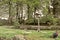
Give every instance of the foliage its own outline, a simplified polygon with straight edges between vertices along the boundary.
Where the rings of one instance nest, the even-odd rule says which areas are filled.
[[[26,20],[26,24],[34,25],[34,18],[30,18],[32,19]],[[36,20],[38,19],[35,19],[35,23],[36,25],[38,21]]]
[[[20,26],[19,22],[18,22],[16,18],[13,22],[14,27],[12,27],[18,29]]]
[[[43,16],[40,21],[42,23],[47,23],[48,25],[48,21],[51,25],[53,25],[57,24],[58,20],[58,18],[54,18],[54,16],[50,14],[46,16]]]
[[[28,9],[29,12],[25,14],[29,15],[30,18],[27,20],[26,19],[26,23],[30,24],[34,24],[34,19],[36,24],[37,24],[37,19],[32,18],[32,14],[33,14],[35,6],[37,9],[41,9],[43,14],[48,16],[45,16],[41,17],[40,22],[40,23],[44,23],[49,22],[52,24],[56,24],[58,22],[58,18],[54,18],[54,16],[48,13],[48,7],[51,3],[50,4],[51,0],[11,0],[12,4],[13,3],[18,3],[19,7],[23,7],[23,4],[26,4],[28,6],[29,4],[29,11]],[[0,6],[4,4],[8,4],[9,0],[5,0],[1,2],[0,1]],[[11,15],[12,17],[14,15],[15,17],[16,14],[12,12]],[[20,24],[16,22],[16,24],[14,23],[17,27],[18,24],[19,26]],[[12,6],[14,4],[10,5]],[[22,21],[22,20],[23,19],[19,20]],[[21,10],[23,10],[22,8]],[[12,10],[11,9],[11,11],[12,11]],[[19,11],[20,11],[20,10],[19,9]],[[21,14],[22,14],[22,13],[21,12]],[[15,20],[16,20],[16,19],[15,18]],[[18,20],[18,19],[17,18],[17,20]],[[14,21],[14,20],[13,19],[13,21]],[[21,21],[21,23],[22,23],[22,22]]]
[[[4,20],[0,19],[0,26],[7,25],[8,25],[7,20]]]
[[[58,18],[57,26],[58,25],[60,25],[60,18]]]

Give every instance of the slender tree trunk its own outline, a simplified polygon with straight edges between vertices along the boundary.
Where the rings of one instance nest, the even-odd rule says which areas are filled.
[[[28,15],[28,19],[29,19],[33,16],[31,15],[32,11],[31,8],[28,4],[27,6],[28,12],[27,10]]]
[[[55,17],[60,17],[60,3],[57,1],[60,1],[60,0],[53,0],[53,4],[52,2],[53,8],[53,13]]]
[[[48,14],[50,14],[51,13],[50,8],[48,5]]]
[[[20,7],[21,17],[21,24],[23,21],[23,5],[21,3]]]
[[[35,24],[35,19],[36,7],[34,7],[34,26]]]
[[[19,7],[19,3],[17,1],[16,5],[17,3],[16,8],[16,12],[17,10],[16,16],[17,22],[20,23],[20,18]]]
[[[30,9],[29,5],[27,5],[28,9],[28,13],[27,11],[28,15],[28,20],[29,18],[29,7]]]
[[[18,2],[15,4],[17,4],[16,7],[16,12],[17,10],[16,17],[18,20]]]
[[[33,14],[33,9],[32,11],[33,8],[29,6],[31,5],[27,5],[28,12],[27,10],[28,15],[28,19],[31,19]]]
[[[37,30],[39,33],[40,29],[40,21],[38,17],[38,26]]]
[[[9,0],[9,20],[8,20],[10,25],[11,23],[12,25],[12,16],[11,9],[12,5],[11,0]]]
[[[52,4],[53,6],[53,13],[55,16],[55,2],[54,0]]]

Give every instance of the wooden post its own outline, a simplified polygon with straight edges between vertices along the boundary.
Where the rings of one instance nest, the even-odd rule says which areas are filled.
[[[38,21],[38,25],[37,28],[38,26],[37,30],[39,33],[40,29],[40,20],[39,22],[40,17],[38,16],[41,15],[37,13],[35,14],[36,16]]]
[[[40,22],[38,17],[38,28],[37,30],[39,33],[40,29]]]

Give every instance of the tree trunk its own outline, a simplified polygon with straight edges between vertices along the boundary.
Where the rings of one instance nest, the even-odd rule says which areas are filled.
[[[35,24],[35,19],[36,7],[34,7],[34,26]]]
[[[20,18],[19,7],[19,3],[17,1],[16,5],[17,3],[16,7],[16,11],[17,11],[16,15],[16,19],[19,24],[20,22]]]
[[[32,18],[33,12],[32,8],[33,10],[33,8],[29,6],[31,5],[27,5],[28,12],[27,10],[28,16],[28,20]]]
[[[28,20],[29,18],[29,12],[30,6],[28,5],[27,4],[28,8]]]
[[[11,0],[9,0],[9,20],[8,20],[10,25],[11,23],[12,25],[12,16],[11,9],[12,5]]]
[[[53,13],[55,17],[60,17],[60,3],[59,2],[60,0],[53,0],[53,4],[52,2],[53,8]]]
[[[23,5],[21,3],[20,8],[21,17],[20,21],[22,24],[23,20]]]

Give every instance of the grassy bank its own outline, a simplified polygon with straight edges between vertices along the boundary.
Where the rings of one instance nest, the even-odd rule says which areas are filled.
[[[50,37],[54,31],[50,30],[42,30],[39,32],[38,32],[34,30],[28,30],[29,34],[28,32],[26,36],[28,40],[53,40],[55,39],[51,38]],[[26,33],[26,31],[18,29],[10,29],[2,27],[0,27],[0,37],[2,37],[11,38],[15,36],[13,35],[24,35],[22,34]],[[56,39],[59,40],[60,40],[60,30],[58,30],[59,34],[58,38]]]

